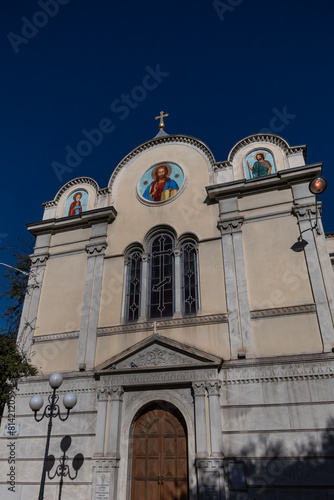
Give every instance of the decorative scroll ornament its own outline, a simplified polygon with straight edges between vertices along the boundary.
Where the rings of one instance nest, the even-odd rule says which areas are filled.
[[[152,349],[147,351],[140,354],[136,357],[131,360],[131,366],[136,365],[136,367],[151,366],[175,365],[186,364],[194,364],[195,360],[175,352],[166,350],[156,346]]]

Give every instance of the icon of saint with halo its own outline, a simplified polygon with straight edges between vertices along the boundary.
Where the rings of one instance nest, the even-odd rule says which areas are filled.
[[[272,170],[272,166],[270,162],[266,160],[265,161],[266,153],[262,151],[257,151],[254,155],[255,160],[256,160],[252,166],[250,165],[248,161],[247,162],[247,166],[251,174],[251,177],[254,178],[270,175]]]
[[[153,182],[144,190],[143,197],[147,200],[156,202],[159,201],[164,201],[172,197],[179,189],[179,187],[175,180],[171,179],[170,175],[172,171],[172,167],[167,163],[162,163],[153,168],[152,174]]]

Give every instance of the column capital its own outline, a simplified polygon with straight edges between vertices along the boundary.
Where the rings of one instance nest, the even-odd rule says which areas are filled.
[[[90,256],[104,255],[105,250],[107,247],[107,242],[99,243],[91,243],[87,245],[86,245],[85,249],[89,257]]]
[[[49,253],[45,253],[41,254],[33,254],[29,256],[31,261],[31,265],[34,266],[45,266],[47,261],[49,257]]]
[[[181,247],[177,246],[179,247],[175,247],[173,251],[174,255],[174,257],[179,257],[177,258],[181,257],[182,251]]]
[[[216,381],[211,381],[206,384],[206,386],[209,396],[220,395],[221,382],[218,380]]]
[[[150,260],[150,254],[145,252],[146,253],[142,253],[142,262],[148,263]]]
[[[238,218],[226,219],[224,220],[220,219],[217,224],[218,229],[220,230],[222,235],[227,234],[233,234],[231,233],[241,232],[241,227],[243,223],[244,219],[243,217],[236,217]]]
[[[102,402],[108,401],[109,394],[109,390],[106,388],[101,388],[97,389],[97,399]]]
[[[110,397],[112,401],[123,401],[123,397],[124,391],[123,387],[114,387],[110,388]]]
[[[205,396],[206,390],[206,384],[203,382],[196,382],[192,384],[192,386],[195,398],[197,396]]]
[[[314,218],[316,214],[317,207],[315,203],[310,203],[306,204],[297,204],[292,207],[292,212],[298,219],[298,221],[302,220],[306,220]]]

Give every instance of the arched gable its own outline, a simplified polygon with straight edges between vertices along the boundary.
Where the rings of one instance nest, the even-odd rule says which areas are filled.
[[[216,164],[217,178],[217,183],[226,182],[242,179],[249,179],[254,177],[267,175],[270,170],[271,175],[278,172],[278,171],[305,165],[306,153],[306,145],[291,147],[286,140],[274,134],[253,134],[239,141],[233,147],[230,152],[227,160]],[[260,175],[254,175],[252,169],[253,165],[256,161],[256,152],[268,155],[267,161],[264,157],[265,162],[265,166]],[[253,162],[249,161],[253,155]]]

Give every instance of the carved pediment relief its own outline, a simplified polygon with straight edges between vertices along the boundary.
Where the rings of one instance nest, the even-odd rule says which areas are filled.
[[[138,343],[96,367],[96,372],[101,373],[129,370],[131,371],[140,370],[139,371],[166,368],[198,368],[206,366],[218,366],[222,364],[222,359],[188,345],[183,344],[159,335],[153,334],[148,338]]]

